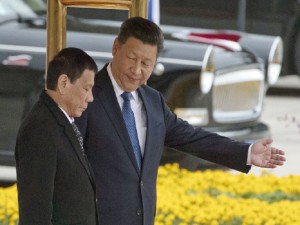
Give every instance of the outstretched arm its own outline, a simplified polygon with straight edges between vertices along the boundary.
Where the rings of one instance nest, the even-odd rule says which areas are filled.
[[[279,166],[283,165],[286,160],[284,156],[284,151],[278,149],[271,146],[271,143],[274,141],[271,139],[263,139],[258,141],[254,144],[253,145],[251,149],[251,164],[257,166],[257,167],[268,168],[275,168]]]

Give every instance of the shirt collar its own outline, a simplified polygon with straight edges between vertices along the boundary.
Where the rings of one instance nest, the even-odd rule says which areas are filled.
[[[107,71],[110,78],[111,79],[114,90],[117,96],[122,96],[120,95],[124,92],[118,84],[114,78],[114,76],[112,74],[111,67],[111,63],[109,63],[107,67]],[[138,100],[138,94],[136,90],[132,92],[131,91],[132,97],[133,98],[135,102],[136,101]]]
[[[65,115],[71,124],[72,123],[74,122],[74,118],[69,116],[65,111],[63,108],[59,107]]]

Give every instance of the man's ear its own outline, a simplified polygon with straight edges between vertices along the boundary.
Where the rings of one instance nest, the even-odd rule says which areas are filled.
[[[57,87],[60,94],[64,94],[69,81],[69,79],[67,75],[65,74],[63,74],[59,76],[57,84]]]
[[[115,38],[112,48],[112,55],[114,56],[116,53],[120,45],[119,46],[119,42],[118,38],[119,37]]]

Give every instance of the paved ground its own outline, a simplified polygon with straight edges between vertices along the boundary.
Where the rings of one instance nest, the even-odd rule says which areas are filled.
[[[274,141],[272,145],[285,151],[287,160],[284,166],[271,169],[266,171],[279,176],[287,176],[291,174],[295,174],[300,175],[300,94],[300,77],[290,75],[282,78],[276,83],[276,87],[272,91],[273,95],[268,94],[265,100],[263,112],[261,120],[269,125],[271,130],[272,136]],[[252,168],[251,173],[259,175],[262,170],[258,168]],[[280,92],[276,91],[276,88],[281,90]],[[290,94],[294,92],[294,95]]]

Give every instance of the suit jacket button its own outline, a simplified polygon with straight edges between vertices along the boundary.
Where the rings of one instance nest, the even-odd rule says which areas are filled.
[[[136,213],[138,216],[142,215],[142,210],[140,209],[139,208],[136,212]]]
[[[141,187],[143,187],[144,183],[143,185],[143,181],[140,182]]]

